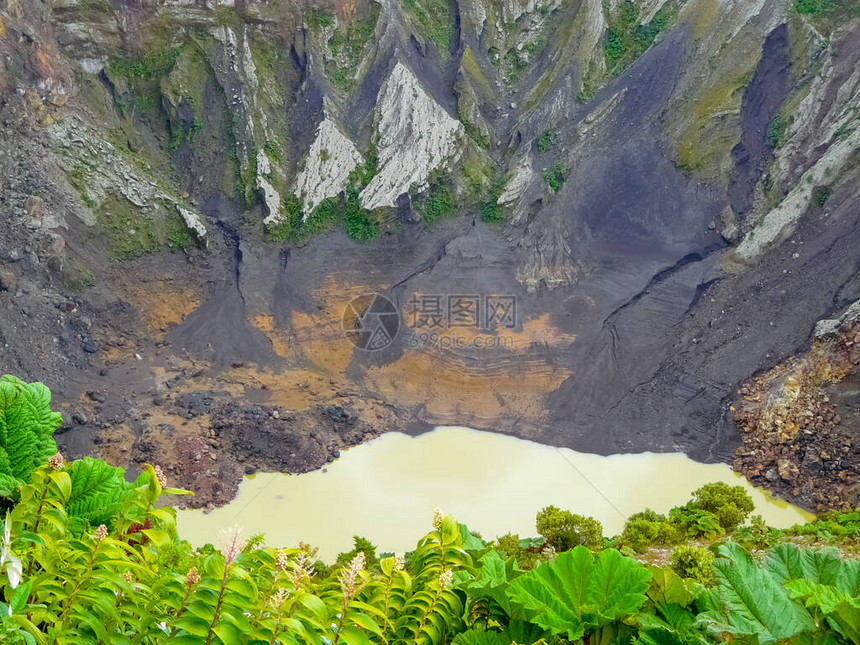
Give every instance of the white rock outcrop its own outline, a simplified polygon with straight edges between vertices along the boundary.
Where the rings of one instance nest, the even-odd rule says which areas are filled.
[[[143,218],[170,203],[191,231],[201,240],[206,239],[207,231],[202,214],[166,190],[142,168],[133,165],[117,151],[114,145],[104,140],[77,116],[71,116],[52,125],[47,131],[52,142],[61,153],[57,158],[61,160],[65,172],[70,176],[74,176],[82,195],[92,202],[93,208],[80,208],[74,212],[88,227],[96,224],[95,210],[110,196],[122,197],[139,209]]]
[[[420,190],[426,187],[429,174],[457,153],[464,130],[462,124],[447,113],[421,86],[414,74],[404,64],[398,63],[379,91],[376,112],[376,119],[378,136],[379,172],[360,195],[363,208],[372,209],[382,206],[394,206],[398,197],[414,187]]]
[[[817,322],[814,329],[814,338],[820,338],[835,335],[850,324],[860,319],[860,299],[851,304],[848,308],[842,315],[835,319],[825,319]]]
[[[305,216],[311,213],[317,205],[327,198],[338,195],[347,186],[349,175],[364,160],[352,141],[343,134],[338,126],[326,115],[317,128],[315,138],[307,153],[303,167],[296,178],[295,193],[304,197],[305,202]]]
[[[855,151],[860,149],[860,127],[846,139],[833,143],[824,155],[806,172],[780,205],[768,212],[764,217],[745,237],[737,248],[737,256],[744,260],[752,260],[760,256],[771,247],[784,241],[795,231],[797,223],[810,204],[816,186],[831,183],[839,174],[845,164]]]
[[[186,225],[197,237],[202,239],[206,236],[207,230],[200,214],[192,210],[183,207],[177,204],[176,207]]]
[[[496,202],[500,205],[507,206],[513,204],[518,201],[530,185],[540,177],[533,167],[530,156],[527,154],[522,157],[514,168],[510,177],[502,193]]]
[[[228,99],[237,122],[235,131],[239,162],[244,173],[248,170],[248,157],[250,152],[257,150],[256,186],[260,192],[267,215],[264,222],[270,224],[280,221],[281,196],[271,182],[273,168],[265,154],[259,150],[260,143],[269,139],[266,114],[260,107],[257,99],[260,85],[250,46],[247,26],[237,33],[225,25],[213,28],[212,35],[220,45],[214,60],[210,59],[216,76]]]

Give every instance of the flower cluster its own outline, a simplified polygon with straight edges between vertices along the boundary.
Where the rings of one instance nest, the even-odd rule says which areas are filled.
[[[444,590],[445,589],[450,586],[453,580],[453,572],[451,569],[447,569],[441,573],[439,577],[439,581],[440,589]]]
[[[163,489],[167,487],[167,482],[166,477],[162,469],[159,465],[154,465],[153,470],[157,480]]]
[[[225,529],[221,533],[221,540],[222,550],[225,560],[225,565],[228,566],[236,561],[246,545],[246,541],[242,537],[242,529],[238,526],[235,526]]]
[[[287,573],[288,577],[293,584],[296,590],[300,588],[303,580],[310,580],[313,574],[310,560],[305,551],[303,550],[299,555],[291,572]]]
[[[359,552],[352,560],[347,568],[341,571],[338,577],[343,595],[345,600],[352,598],[364,585],[356,585],[356,580],[359,574],[365,567],[365,553]]]
[[[108,536],[108,530],[105,524],[100,524],[96,530],[95,536],[97,542],[101,542]]]
[[[193,566],[188,572],[186,576],[185,581],[186,586],[191,587],[195,585],[200,579],[200,576],[198,572],[196,567]]]
[[[64,458],[61,453],[57,452],[56,454],[49,458],[48,463],[49,468],[53,471],[59,470],[64,464]]]
[[[405,554],[401,552],[395,554],[395,558],[394,567],[395,570],[400,571],[404,570],[405,566]]]
[[[437,506],[434,508],[433,515],[433,525],[436,530],[441,530],[442,524],[444,518],[444,514],[441,508]]]

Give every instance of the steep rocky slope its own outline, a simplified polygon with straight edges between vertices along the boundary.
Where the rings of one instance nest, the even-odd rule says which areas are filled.
[[[244,470],[317,468],[343,448],[390,429],[422,430],[435,423],[465,424],[594,452],[683,450],[699,460],[731,460],[751,478],[811,507],[859,502],[856,404],[856,307],[860,286],[860,4],[855,0],[356,0],[332,2],[161,0],[15,0],[0,7],[0,210],[3,216],[0,280],[0,370],[48,383],[66,410],[62,440],[69,453],[95,452],[125,467],[146,460],[162,462],[202,505],[229,500]],[[376,352],[356,347],[341,321],[351,299],[374,291],[385,295],[403,315],[397,338]],[[516,302],[516,316],[478,321],[448,320],[446,304],[464,316],[475,296],[479,305]],[[778,438],[786,420],[801,430]]]

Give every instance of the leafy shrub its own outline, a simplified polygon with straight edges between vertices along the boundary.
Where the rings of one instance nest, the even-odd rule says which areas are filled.
[[[268,226],[267,231],[270,240],[274,242],[285,242],[289,239],[292,232],[298,230],[302,223],[302,215],[304,207],[304,200],[294,194],[290,194],[282,199],[281,210],[281,217],[280,221]]]
[[[755,509],[752,499],[742,486],[730,486],[723,482],[714,482],[702,486],[693,493],[693,500],[686,505],[690,508],[700,509],[710,512],[716,516],[721,527],[727,531],[731,531],[744,522],[749,515]]]
[[[26,383],[11,375],[5,375],[0,378],[0,495],[10,496],[17,488],[30,479],[34,469],[47,462],[49,458],[57,452],[57,447],[52,435],[61,423],[61,414],[50,411],[51,393],[43,383]]]
[[[330,13],[321,8],[316,6],[312,6],[309,11],[308,19],[308,23],[312,30],[319,31],[330,28],[334,25],[334,16]]]
[[[374,9],[373,13],[364,18],[352,21],[348,25],[345,33],[341,30],[336,30],[327,41],[328,51],[324,53],[324,69],[329,80],[337,87],[346,91],[351,90],[366,47],[373,37],[378,19],[378,10]]]
[[[592,518],[571,513],[570,511],[562,510],[554,506],[547,506],[538,513],[536,519],[536,529],[557,552],[564,552],[580,545],[590,548],[598,548],[602,546],[603,540],[602,526],[600,522]]]
[[[689,537],[703,537],[709,539],[714,539],[725,534],[725,531],[720,524],[719,519],[715,514],[700,508],[694,508],[688,504],[682,507],[678,507],[671,509],[669,516],[672,521],[683,528]]]
[[[838,4],[837,0],[795,0],[794,6],[796,11],[802,15],[816,15],[829,13],[834,11],[838,8]]]
[[[748,549],[758,549],[762,550],[776,545],[784,532],[770,527],[766,524],[761,515],[756,515],[751,518],[749,525],[738,527],[732,534],[732,539]]]
[[[671,558],[671,569],[682,578],[688,578],[707,586],[714,584],[713,570],[712,569],[715,557],[711,551],[699,546],[685,544],[676,546],[673,550]]]
[[[376,555],[376,547],[368,540],[357,535],[354,535],[353,540],[354,547],[351,551],[339,554],[336,559],[336,566],[345,566],[361,553],[364,557],[365,565],[368,570],[374,570],[379,564],[379,560]]]
[[[785,119],[781,114],[777,114],[770,122],[767,129],[766,137],[768,145],[773,149],[777,149],[783,145],[785,134],[787,130],[788,124]]]
[[[672,522],[663,515],[657,513],[650,509],[646,509],[645,511],[633,514],[626,520],[622,535],[622,543],[632,548],[638,552],[642,552],[649,546],[662,546],[677,543],[683,536],[683,532],[678,525]]]
[[[554,193],[558,193],[561,189],[567,178],[568,172],[561,163],[556,163],[552,169],[543,172],[543,178],[552,191]]]
[[[186,250],[192,247],[194,243],[194,238],[191,232],[185,222],[178,218],[172,222],[172,224],[167,237],[167,242],[170,247],[174,249]]]
[[[815,204],[818,208],[822,208],[825,206],[831,195],[831,189],[827,186],[817,186],[813,191],[813,199]]]
[[[553,131],[549,130],[544,130],[539,136],[536,143],[537,149],[541,154],[545,153],[549,151],[552,145],[554,135]]]
[[[414,15],[425,30],[430,39],[443,55],[447,54],[450,41],[453,35],[453,21],[447,0],[403,0],[403,5]]]
[[[828,511],[818,516],[814,521],[795,526],[785,532],[787,535],[794,536],[810,535],[828,541],[834,538],[844,538],[855,539],[860,538],[860,506],[856,510],[846,512],[834,511]]]
[[[111,75],[127,78],[134,78],[154,80],[168,75],[172,71],[182,49],[176,47],[151,51],[138,58],[116,58],[112,60],[108,68]]]
[[[416,200],[416,208],[426,222],[431,223],[440,218],[448,217],[454,213],[456,207],[453,189],[451,185],[451,179],[449,173],[437,173],[431,180],[428,187],[422,196]]]
[[[277,141],[273,140],[266,140],[264,144],[263,149],[266,155],[272,160],[279,163],[282,159],[282,153],[281,148]]]
[[[662,6],[648,23],[640,25],[640,16],[639,7],[634,0],[622,0],[615,11],[607,17],[608,25],[604,47],[604,54],[607,71],[610,77],[617,76],[652,45],[657,36],[666,26],[677,10],[676,2],[669,2]]]

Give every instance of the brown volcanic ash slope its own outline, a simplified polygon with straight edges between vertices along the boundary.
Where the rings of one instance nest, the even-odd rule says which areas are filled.
[[[61,442],[70,454],[95,453],[128,467],[146,460],[160,462],[205,505],[230,499],[243,472],[261,469],[299,472],[318,467],[347,447],[388,430],[455,422],[593,452],[681,450],[700,460],[730,460],[755,479],[810,507],[857,504],[857,446],[855,322],[860,260],[860,9],[855,1],[842,0],[810,14],[789,0],[549,0],[424,0],[335,3],[76,0],[16,0],[0,8],[0,211],[3,217],[0,280],[0,369],[49,384],[66,413]],[[515,296],[515,324],[443,329],[445,345],[419,333],[409,305],[441,295]],[[356,349],[340,325],[349,300],[367,292],[383,292],[405,316],[395,342],[374,353]],[[351,235],[376,230],[373,240],[355,241],[323,215],[345,206]],[[820,340],[812,333],[820,320],[834,321]]]

